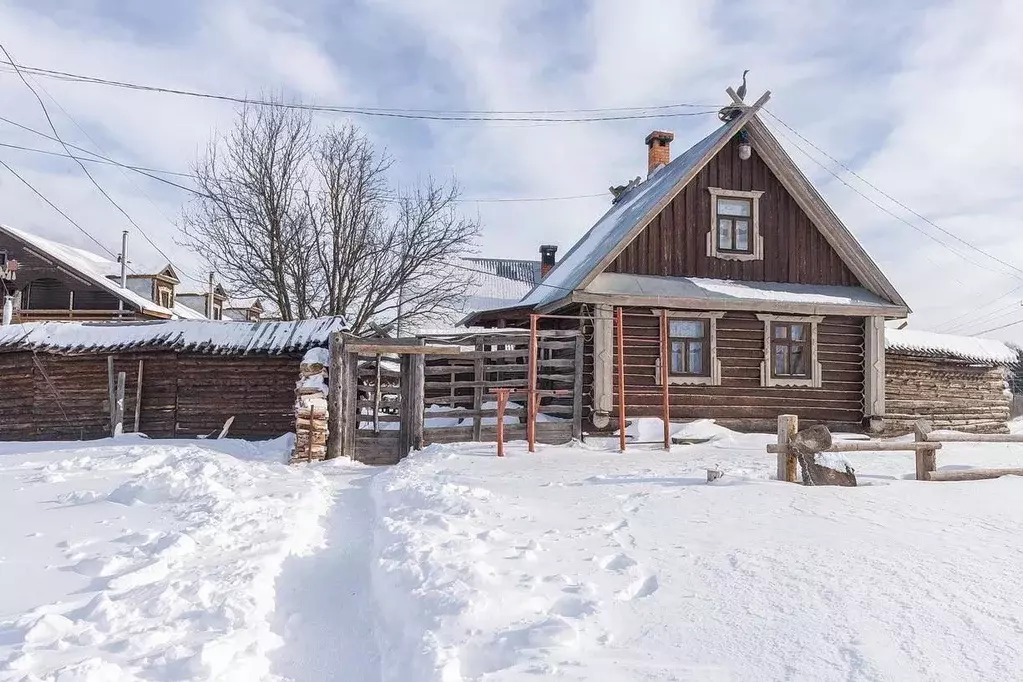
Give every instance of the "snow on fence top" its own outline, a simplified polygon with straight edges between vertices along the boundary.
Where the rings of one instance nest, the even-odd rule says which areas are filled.
[[[186,320],[115,323],[38,322],[0,327],[0,352],[35,350],[64,353],[105,352],[141,350],[174,350],[216,354],[280,354],[288,352],[301,352],[316,346],[327,346],[330,333],[346,330],[346,323],[340,316],[298,321],[229,322],[206,320]]]
[[[957,359],[975,362],[998,364],[1009,364],[1017,361],[1017,352],[1002,342],[997,340],[942,334],[916,330],[887,328],[885,332],[885,343],[886,351],[906,354]]]

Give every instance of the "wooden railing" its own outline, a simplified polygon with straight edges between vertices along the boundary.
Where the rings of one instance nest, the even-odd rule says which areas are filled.
[[[133,319],[137,316],[136,311],[128,310],[82,310],[54,309],[49,310],[43,309],[19,309],[14,312],[12,322],[17,323],[54,320],[84,320],[95,321]]]

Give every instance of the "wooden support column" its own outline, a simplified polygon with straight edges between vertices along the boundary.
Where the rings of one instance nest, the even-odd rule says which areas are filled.
[[[617,307],[615,313],[616,348],[617,352],[618,404],[618,415],[620,450],[625,453],[626,447],[626,411],[624,351],[623,308]]]
[[[342,416],[343,412],[342,397],[342,380],[345,375],[343,341],[340,332],[333,332],[329,338],[329,351],[327,428],[328,428],[326,452],[325,459],[338,458],[342,453]]]
[[[670,363],[668,323],[667,311],[662,310],[659,318],[660,328],[660,380],[662,388],[663,445],[665,450],[670,450],[671,443],[670,424]]]
[[[484,375],[485,363],[484,354],[485,346],[479,338],[475,345],[476,356],[474,363],[473,411],[474,411],[472,431],[472,440],[477,442],[482,440],[481,434],[482,424],[482,418],[481,414],[483,399],[483,384],[485,380],[485,373]]]
[[[538,353],[537,324],[537,315],[530,314],[530,330],[529,345],[527,397],[527,443],[529,452],[535,452],[535,428],[538,398],[536,394]]]
[[[885,331],[884,318],[879,316],[865,318],[864,355],[864,417],[868,418],[868,423],[872,430],[879,430],[882,426],[881,421],[885,413]]]
[[[114,356],[107,356],[107,360],[108,396],[109,431],[113,436],[115,423],[115,382],[116,378],[114,370]]]
[[[412,384],[409,392],[411,403],[409,412],[411,421],[411,445],[414,450],[422,450],[424,446],[425,400],[425,355],[417,353],[412,357]]]
[[[930,480],[930,474],[936,470],[936,448],[938,444],[933,448],[921,448],[917,449],[915,458],[916,470],[916,479],[921,481]],[[921,419],[914,424],[914,440],[919,443],[928,441],[928,435],[932,429],[930,422]]]
[[[344,372],[341,378],[343,395],[342,405],[343,409],[341,417],[343,421],[342,436],[342,455],[357,461],[358,454],[356,450],[356,435],[360,422],[357,404],[358,396],[358,360],[359,356],[357,352],[349,352],[343,352],[344,358]]]
[[[609,304],[598,304],[593,307],[593,341],[594,361],[592,421],[597,428],[606,428],[610,423],[610,415],[613,409],[614,378],[613,367],[614,350],[613,309]]]
[[[575,338],[574,354],[573,401],[573,415],[572,436],[574,440],[582,440],[583,380],[584,356],[584,339],[581,331],[580,335]]]
[[[795,455],[789,453],[789,445],[798,432],[798,417],[794,415],[780,415],[778,419],[777,434],[778,443],[777,468],[777,478],[782,481],[795,483],[797,478],[797,463]]]
[[[123,431],[123,426],[125,402],[125,390],[126,376],[125,372],[119,372],[117,376],[115,394],[114,412],[113,421],[114,421],[111,436],[116,437],[122,435]]]

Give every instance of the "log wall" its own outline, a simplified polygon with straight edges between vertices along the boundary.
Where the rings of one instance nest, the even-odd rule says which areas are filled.
[[[742,430],[775,431],[777,417],[782,414],[796,414],[805,425],[822,423],[836,429],[857,430],[863,426],[863,348],[864,328],[862,318],[828,316],[818,326],[818,358],[823,370],[821,387],[761,387],[760,367],[764,357],[764,324],[751,312],[729,312],[719,319],[717,325],[717,350],[721,366],[721,386],[671,385],[670,390],[670,417],[674,420],[713,418],[723,425]],[[662,413],[661,387],[657,382],[656,365],[660,348],[659,321],[648,309],[626,308],[624,317],[626,417],[660,417]],[[592,345],[591,341],[585,368],[592,373]],[[619,401],[616,380],[614,392],[615,420]],[[586,377],[589,385],[592,381],[592,374]]]
[[[972,433],[1006,433],[1012,398],[1008,391],[1003,368],[999,367],[972,365],[963,361],[930,357],[917,357],[889,352],[886,355],[886,376],[885,393],[886,401],[885,432],[892,435],[911,432],[915,421],[922,419],[930,420],[934,429],[948,429]]]
[[[140,431],[153,438],[193,437],[218,432],[229,417],[235,416],[229,435],[244,438],[271,438],[295,431],[294,393],[301,355],[267,356],[232,356],[164,351],[114,354],[116,372],[126,373],[124,431],[132,431],[134,426],[139,359],[143,361]],[[109,435],[107,354],[68,356],[26,352],[0,353],[0,440],[70,440],[99,438]]]

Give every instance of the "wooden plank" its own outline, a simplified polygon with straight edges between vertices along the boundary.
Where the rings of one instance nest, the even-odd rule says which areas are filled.
[[[144,361],[140,359],[138,363],[138,369],[136,385],[136,393],[134,417],[134,432],[138,433],[140,428],[141,414],[142,394]]]
[[[379,354],[415,354],[438,355],[459,355],[461,351],[459,346],[426,346],[408,345],[401,343],[354,343],[347,346],[348,351],[353,353],[374,355]]]
[[[109,423],[109,432],[112,436],[115,431],[115,383],[114,360],[114,356],[108,354],[107,361],[108,397]]]
[[[342,380],[347,374],[347,366],[346,359],[351,356],[344,351],[341,332],[334,332],[329,337],[328,346],[329,350],[327,427],[328,431],[326,459],[334,459],[342,455],[343,447],[343,439],[342,432],[346,427],[344,417],[345,405],[343,400],[342,385]]]
[[[425,383],[424,378],[425,356],[417,355],[412,358],[411,386],[409,398],[410,403],[411,435],[411,445],[414,450],[421,450],[424,446],[424,432],[425,414],[424,389]]]
[[[484,353],[485,347],[481,341],[477,340],[475,348],[478,356],[474,363],[474,381],[477,385],[473,387],[473,410],[475,414],[473,418],[473,434],[472,441],[480,441],[481,422],[480,411],[482,407],[483,395],[483,388],[485,360]]]
[[[574,357],[573,356],[574,370],[573,398],[572,409],[573,429],[572,436],[574,440],[582,440],[583,384],[584,342],[584,338],[582,334],[576,338]]]
[[[927,434],[926,441],[935,443],[968,442],[1011,443],[1023,443],[1023,434],[972,434],[952,432],[932,432]]]
[[[926,480],[933,481],[964,481],[979,480],[997,478],[1004,476],[1023,476],[1023,468],[978,468],[974,469],[948,470],[932,471],[927,473]]]
[[[113,425],[112,436],[116,437],[122,435],[123,431],[123,426],[125,403],[125,392],[126,372],[119,372],[117,376],[115,395],[114,424]]]
[[[832,446],[822,451],[839,453],[858,452],[903,452],[940,449],[941,443],[925,443],[890,441],[836,441]],[[767,444],[767,450],[769,454],[780,454],[788,451],[775,444]]]

